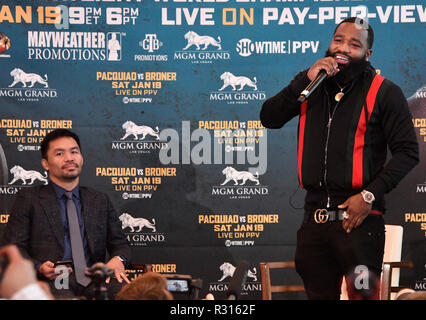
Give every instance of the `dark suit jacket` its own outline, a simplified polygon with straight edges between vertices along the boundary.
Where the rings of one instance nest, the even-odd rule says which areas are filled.
[[[64,230],[62,225],[58,201],[53,186],[49,185],[26,188],[19,191],[10,214],[9,220],[5,230],[3,244],[16,243],[24,257],[31,259],[35,265],[40,264],[48,260],[54,262],[62,259],[63,253]],[[89,248],[91,261],[96,262],[107,262],[107,251],[110,256],[123,256],[129,263],[131,256],[131,250],[123,233],[118,216],[107,195],[90,188],[80,186],[80,193],[86,236]]]

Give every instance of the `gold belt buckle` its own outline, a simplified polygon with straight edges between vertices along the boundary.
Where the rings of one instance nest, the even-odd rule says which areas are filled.
[[[314,221],[319,224],[322,224],[327,222],[329,218],[329,216],[327,210],[328,209],[317,209],[314,214]]]

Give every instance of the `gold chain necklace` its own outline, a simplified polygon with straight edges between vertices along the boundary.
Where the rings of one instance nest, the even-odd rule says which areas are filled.
[[[335,82],[338,86],[340,88],[340,92],[338,92],[335,96],[335,101],[339,102],[342,98],[344,95],[343,89],[344,90],[346,86],[345,87],[341,87],[337,82],[336,80]]]

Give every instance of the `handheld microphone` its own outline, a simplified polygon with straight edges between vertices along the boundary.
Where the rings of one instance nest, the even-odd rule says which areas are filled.
[[[305,101],[316,88],[326,79],[328,75],[324,69],[321,69],[314,80],[312,80],[310,84],[301,92],[300,96],[297,101],[301,103]]]
[[[241,260],[235,270],[233,275],[228,289],[226,294],[227,298],[227,300],[237,300],[240,294],[242,288],[245,283],[249,266],[248,262],[244,260]]]

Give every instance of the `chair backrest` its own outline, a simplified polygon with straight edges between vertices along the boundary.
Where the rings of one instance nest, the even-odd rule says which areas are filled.
[[[385,238],[385,246],[384,250],[383,263],[397,262],[401,261],[402,244],[403,234],[403,227],[398,225],[385,225],[385,231],[386,229]],[[399,286],[399,269],[395,269],[392,273],[392,277],[390,281],[390,286],[395,287]],[[346,285],[346,281],[342,281],[341,296],[341,300],[348,300],[348,295]],[[386,283],[383,278],[383,272],[381,278],[381,291],[384,291],[383,284]],[[395,294],[392,294],[391,298],[393,298]],[[383,297],[383,293],[379,296]]]
[[[385,241],[385,245],[383,261],[386,262],[399,262],[401,259],[402,246],[403,232],[403,227],[399,225],[385,225],[386,234]]]
[[[402,247],[403,233],[403,227],[398,225],[385,225],[386,234],[385,241],[385,245],[383,261],[384,264],[392,262],[400,262],[401,260]],[[390,283],[390,287],[398,287],[399,283],[400,269],[396,267],[392,272]],[[382,279],[384,275],[382,271],[381,283],[382,283],[381,290],[382,294],[384,290],[383,285],[386,279]],[[391,299],[395,299],[396,293],[392,293],[390,297]],[[381,298],[385,295],[381,294]]]
[[[262,292],[262,300],[272,300],[272,293],[283,292],[288,292],[305,291],[303,286],[299,285],[271,285],[271,276],[270,269],[294,268],[295,266],[294,261],[285,261],[281,262],[260,262],[259,267],[260,265],[260,269]]]

